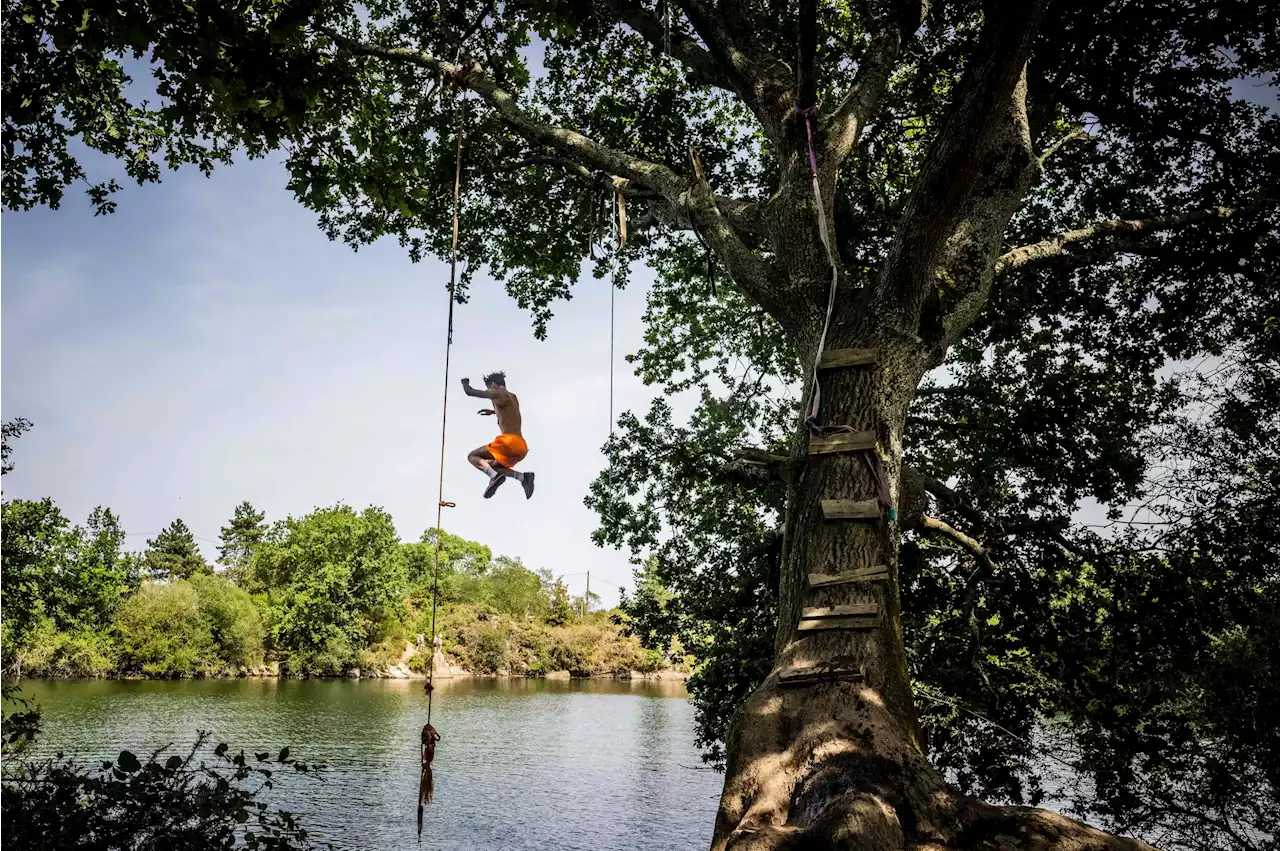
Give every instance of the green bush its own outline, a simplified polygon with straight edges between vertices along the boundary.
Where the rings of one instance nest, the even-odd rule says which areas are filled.
[[[592,673],[592,666],[589,649],[569,640],[564,635],[555,635],[547,652],[545,667],[547,671],[567,671],[576,676],[586,676]]]
[[[654,650],[642,650],[639,660],[633,669],[642,673],[651,674],[663,669],[666,660],[661,652]]]
[[[320,624],[312,632],[312,640],[304,647],[291,650],[286,649],[279,652],[280,671],[283,675],[293,677],[338,677],[359,666],[362,660],[360,651],[355,648],[346,634],[331,625]]]
[[[263,663],[265,630],[259,610],[248,592],[232,584],[221,576],[197,575],[189,581],[198,593],[200,614],[207,622],[220,659],[232,666],[247,667],[259,666]]]
[[[201,607],[200,594],[189,580],[178,580],[165,584],[146,583],[121,606],[115,625],[120,640],[121,667],[124,671],[159,677],[179,677],[214,674],[224,670],[225,664],[218,658],[217,647],[209,623]]]
[[[470,649],[469,661],[473,670],[482,673],[498,673],[506,670],[508,659],[506,631],[499,626],[484,625],[476,630],[472,642],[468,645]]]
[[[22,654],[22,673],[31,676],[54,677],[100,677],[110,674],[118,665],[119,647],[110,632],[84,628],[63,632],[57,631],[52,618],[41,619],[29,635],[27,645]]]
[[[409,657],[406,664],[410,671],[420,674],[427,674],[430,660],[430,656],[426,652],[416,651]]]
[[[378,638],[379,625],[389,612],[397,611],[407,584],[406,556],[389,515],[374,507],[358,513],[348,506],[336,506],[276,524],[254,553],[253,573],[270,588],[278,590],[273,594],[272,629],[273,646],[285,670],[294,675],[336,676],[361,663],[362,650]]]
[[[489,598],[496,609],[517,618],[545,618],[550,610],[550,602],[543,590],[542,581],[538,575],[524,567],[519,561],[503,557],[498,559],[489,574],[485,577],[489,586]]]

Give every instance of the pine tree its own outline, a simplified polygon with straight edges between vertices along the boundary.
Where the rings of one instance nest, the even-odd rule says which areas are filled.
[[[146,571],[154,577],[177,578],[187,578],[199,574],[212,574],[212,568],[204,559],[191,532],[181,519],[176,519],[153,540],[148,540],[144,558]]]
[[[563,581],[557,580],[550,596],[550,611],[547,618],[548,623],[554,625],[562,625],[572,620],[573,616],[573,608],[568,590]]]
[[[218,563],[224,565],[236,582],[243,583],[253,552],[262,541],[266,532],[265,513],[255,510],[251,503],[245,501],[237,506],[229,525],[221,528]]]

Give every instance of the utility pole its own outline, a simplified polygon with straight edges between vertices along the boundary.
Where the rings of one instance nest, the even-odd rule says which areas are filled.
[[[590,599],[590,573],[589,569],[586,573],[586,592],[584,596],[584,617],[589,613]]]

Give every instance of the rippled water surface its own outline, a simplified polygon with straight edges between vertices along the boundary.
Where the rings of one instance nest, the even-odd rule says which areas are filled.
[[[587,851],[640,851],[708,847],[722,775],[703,770],[693,742],[693,711],[678,683],[505,680],[437,681],[432,721],[442,735],[434,764],[436,799],[427,809],[423,841],[418,846],[415,821],[419,736],[427,708],[420,682],[387,680],[341,681],[232,680],[175,682],[119,681],[27,681],[25,691],[36,695],[44,715],[43,748],[57,747],[85,759],[113,756],[125,747],[140,753],[170,743],[190,743],[201,728],[245,751],[288,747],[301,759],[328,763],[322,781],[292,777],[270,800],[298,813],[317,841],[348,849],[565,849]]]

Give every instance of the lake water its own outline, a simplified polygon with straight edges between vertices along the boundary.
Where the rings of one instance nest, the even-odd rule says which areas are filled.
[[[416,837],[416,802],[419,774],[419,739],[427,708],[421,681],[385,680],[339,681],[253,680],[167,681],[25,681],[24,691],[37,697],[44,717],[41,750],[59,748],[85,761],[112,756],[126,748],[140,754],[169,743],[182,747],[204,728],[236,749],[276,751],[287,744],[296,758],[327,763],[322,780],[297,776],[278,786],[269,801],[297,813],[315,841],[346,849],[452,851],[535,849],[579,851],[635,851],[707,848],[723,775],[700,769],[700,754],[693,744],[693,710],[680,683],[588,680],[476,679],[437,682],[431,721],[442,735],[435,759],[435,800],[427,807],[421,845]]]

